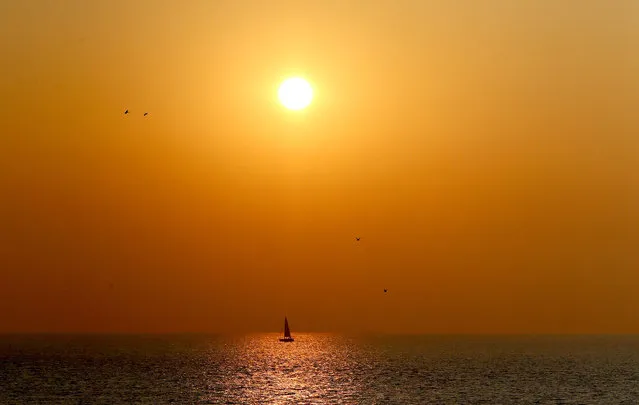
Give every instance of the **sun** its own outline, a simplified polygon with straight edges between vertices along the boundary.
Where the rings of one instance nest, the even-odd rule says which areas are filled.
[[[283,106],[292,110],[300,110],[305,108],[311,103],[313,96],[313,91],[309,83],[305,80],[298,77],[294,77],[285,80],[279,87],[278,94],[279,99]]]

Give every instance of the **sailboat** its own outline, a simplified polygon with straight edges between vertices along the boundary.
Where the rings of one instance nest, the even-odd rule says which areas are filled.
[[[293,342],[294,340],[291,336],[289,327],[288,322],[286,317],[285,316],[284,329],[284,337],[279,339],[279,341],[284,342]]]

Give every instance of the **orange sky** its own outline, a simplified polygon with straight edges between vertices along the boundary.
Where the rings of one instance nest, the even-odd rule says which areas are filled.
[[[232,332],[280,330],[285,312],[294,331],[366,331],[418,333],[639,333],[639,3],[633,0],[523,1],[248,1],[0,0],[0,332]],[[279,81],[293,74],[307,77],[316,89],[313,105],[301,112],[286,111],[275,100]]]

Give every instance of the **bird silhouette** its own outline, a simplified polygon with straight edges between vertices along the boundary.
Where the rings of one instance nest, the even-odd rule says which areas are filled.
[[[389,291],[386,289],[384,289],[384,293],[387,293]]]
[[[147,116],[148,114],[148,112],[146,112],[145,111],[144,116]]]
[[[127,110],[125,110],[124,114],[128,114],[129,112],[128,108]]]
[[[360,241],[360,237],[356,237],[356,241]]]

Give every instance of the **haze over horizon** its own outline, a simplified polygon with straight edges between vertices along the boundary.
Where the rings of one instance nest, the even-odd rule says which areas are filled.
[[[423,333],[639,333],[639,51],[639,2],[524,0],[444,3],[432,1],[204,1],[0,1],[0,235],[0,332],[212,332],[279,331],[285,314],[295,331]],[[310,80],[316,97],[306,110],[288,111],[277,102],[277,87],[285,78],[299,75]]]

